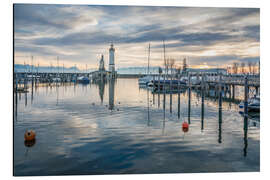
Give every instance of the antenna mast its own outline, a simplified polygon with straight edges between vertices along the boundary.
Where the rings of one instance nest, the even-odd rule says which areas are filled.
[[[167,69],[167,63],[165,53],[165,43],[163,39],[163,48],[164,58],[164,62],[165,70],[168,74]]]
[[[58,74],[58,78],[59,76],[59,57],[57,55],[57,62]]]

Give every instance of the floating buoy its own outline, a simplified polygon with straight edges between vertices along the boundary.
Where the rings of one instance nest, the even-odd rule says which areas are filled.
[[[182,128],[183,132],[188,132],[189,128],[189,124],[187,122],[183,122],[182,124]]]
[[[31,141],[35,140],[36,133],[32,130],[27,130],[24,135],[25,141]]]

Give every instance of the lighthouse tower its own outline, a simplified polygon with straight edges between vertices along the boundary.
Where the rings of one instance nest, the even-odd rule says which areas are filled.
[[[111,44],[111,46],[109,50],[109,71],[111,72],[115,72],[115,67],[114,56],[115,50],[113,46],[113,44]]]

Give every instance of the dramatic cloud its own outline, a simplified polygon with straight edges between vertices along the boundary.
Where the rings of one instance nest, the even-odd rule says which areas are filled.
[[[213,67],[225,67],[230,63],[235,61],[244,62],[250,61],[255,62],[260,60],[260,10],[255,8],[203,8],[169,7],[117,6],[98,6],[76,5],[46,5],[14,4],[14,31],[15,63],[20,64],[29,63],[31,54],[41,65],[47,65],[55,62],[57,55],[62,63],[69,67],[75,64],[80,68],[85,67],[86,63],[89,68],[96,68],[101,54],[105,54],[105,63],[108,64],[108,49],[111,42],[115,43],[116,51],[116,68],[146,65],[148,43],[151,43],[151,65],[156,66],[162,66],[163,62],[163,48],[162,41],[165,40],[167,56],[180,60],[184,57],[188,57],[188,64],[194,67],[203,64],[207,64]]]

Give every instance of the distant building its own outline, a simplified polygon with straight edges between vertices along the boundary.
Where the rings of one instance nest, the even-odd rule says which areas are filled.
[[[227,69],[219,68],[213,68],[203,69],[199,69],[187,68],[186,71],[190,74],[205,73],[211,75],[226,74],[227,74]]]
[[[115,57],[114,52],[115,54],[115,50],[112,43],[111,46],[109,50],[109,71],[111,72],[115,72]]]

